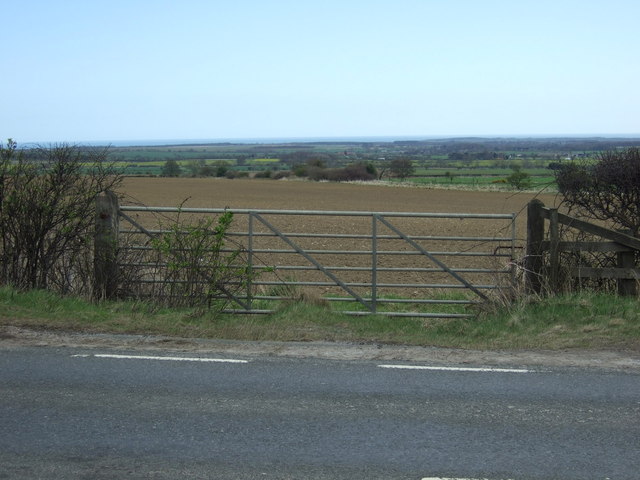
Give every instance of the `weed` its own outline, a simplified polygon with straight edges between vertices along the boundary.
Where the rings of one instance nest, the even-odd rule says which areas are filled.
[[[243,291],[254,277],[255,272],[243,258],[244,250],[239,246],[230,247],[227,234],[233,220],[233,213],[227,210],[217,218],[200,219],[194,224],[187,224],[178,218],[168,229],[151,240],[152,251],[155,255],[156,266],[154,270],[158,286],[153,293],[155,299],[176,306],[190,306],[208,310],[222,311],[238,292]]]

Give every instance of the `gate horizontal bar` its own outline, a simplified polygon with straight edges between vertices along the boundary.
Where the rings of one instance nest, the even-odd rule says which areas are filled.
[[[409,212],[383,212],[361,211],[332,211],[302,210],[238,209],[231,208],[225,209],[216,208],[172,207],[123,206],[119,206],[121,211],[179,213],[221,213],[230,212],[236,214],[248,214],[252,213],[264,215],[302,215],[325,216],[346,216],[363,217],[380,216],[395,217],[418,218],[444,218],[467,219],[477,218],[478,219],[512,219],[516,216],[513,214],[481,214],[459,213],[431,213]]]
[[[438,267],[429,268],[392,267],[378,267],[376,272],[392,272],[396,273],[401,272],[430,273],[438,273],[447,272],[443,269]],[[470,268],[451,268],[451,271],[463,273],[506,274],[511,273],[511,269],[492,269]],[[326,270],[342,271],[365,272],[371,272],[371,267],[349,267],[327,266]],[[312,266],[276,266],[274,270],[281,271],[313,271],[318,270]]]
[[[473,242],[511,242],[511,239],[506,237],[472,237],[450,236],[409,236],[412,240],[431,241],[450,241]],[[340,239],[370,239],[372,235],[360,234],[324,234],[302,233],[289,233],[283,232],[284,235],[294,238],[317,238]],[[132,230],[124,229],[119,231],[124,234],[141,235],[147,235],[146,232],[159,235],[169,233],[176,233],[170,230],[147,230],[145,233],[138,230]],[[269,238],[277,238],[276,234],[264,232],[254,232],[252,237]],[[378,235],[377,240],[401,240],[402,238],[396,235]],[[231,237],[247,237],[250,235],[245,232],[229,232],[227,235]]]
[[[455,252],[435,251],[430,253],[435,256],[464,256],[499,257],[510,258],[511,254],[505,253],[501,254],[492,252],[467,252],[461,251]],[[373,251],[367,250],[315,250],[309,249],[304,251],[310,254],[350,255],[365,255],[369,256],[373,254]],[[404,251],[386,250],[378,250],[376,255],[403,255],[420,256],[421,252],[408,250]],[[287,254],[297,254],[298,252],[294,250],[284,249],[253,249],[252,253]],[[153,247],[149,246],[134,246],[123,248],[123,250],[138,251],[154,251]],[[220,251],[224,253],[229,253],[233,251],[224,249]]]
[[[378,267],[376,271],[391,273],[407,272],[424,273],[445,273],[445,269],[437,268],[383,267]],[[462,268],[451,268],[451,271],[462,273],[497,274],[510,274],[511,272],[509,268],[500,269]],[[118,265],[126,267],[153,268],[166,268],[170,265],[166,263],[146,262],[122,262]],[[319,271],[316,266],[290,265],[279,265],[272,268],[276,271]],[[326,270],[348,272],[371,272],[371,267],[348,267],[326,266]]]
[[[398,299],[382,298],[378,297],[375,301],[379,304],[405,304],[428,305],[477,305],[481,303],[473,300],[458,300],[436,299]],[[252,300],[279,301],[286,300],[291,301],[296,300],[297,297],[293,296],[252,296]],[[325,301],[340,303],[354,302],[355,300],[349,297],[322,297]],[[373,298],[363,297],[364,300],[372,301]],[[248,299],[245,297],[238,297],[244,299]]]
[[[475,316],[472,314],[438,313],[431,312],[427,313],[419,312],[389,312],[379,311],[374,313],[365,311],[337,311],[334,313],[339,313],[350,316],[369,316],[367,315],[379,316],[413,318],[439,318],[443,319],[464,318],[471,318]],[[222,313],[235,314],[271,314],[276,312],[276,310],[268,309],[253,309],[249,310],[233,309],[227,309],[222,311]]]

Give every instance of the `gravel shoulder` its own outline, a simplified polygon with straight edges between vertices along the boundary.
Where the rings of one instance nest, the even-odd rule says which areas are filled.
[[[562,367],[591,368],[627,371],[631,373],[640,373],[640,352],[630,351],[573,350],[553,351],[483,351],[395,345],[316,342],[255,342],[132,335],[91,334],[51,331],[41,331],[9,326],[0,326],[0,350],[24,347],[48,347],[121,350],[158,353],[162,352],[251,357],[264,356],[277,356],[293,358],[319,358],[323,359],[413,362],[442,366],[459,366]]]

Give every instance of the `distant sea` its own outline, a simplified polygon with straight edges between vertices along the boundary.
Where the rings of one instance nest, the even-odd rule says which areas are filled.
[[[87,142],[84,144],[93,145],[134,146],[152,146],[185,145],[220,144],[226,143],[237,144],[272,144],[295,143],[339,142],[386,142],[416,140],[424,140],[442,138],[449,138],[447,137],[381,136],[363,136],[359,137],[283,137],[261,138],[228,138],[206,139],[174,139],[152,140],[135,140],[103,142]]]
[[[640,138],[640,133],[635,134],[563,134],[505,135],[462,135],[386,136],[298,137],[243,138],[178,139],[128,140],[73,141],[69,141],[65,143],[93,146],[111,146],[116,147],[190,145],[221,144],[227,143],[234,144],[272,144],[295,143],[342,142],[383,142],[406,141],[422,141],[444,139],[467,138],[503,139],[508,138],[516,139],[535,138]],[[59,142],[27,142],[35,144],[61,143]]]

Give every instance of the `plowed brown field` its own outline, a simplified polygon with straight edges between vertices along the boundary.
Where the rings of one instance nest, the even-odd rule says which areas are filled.
[[[130,177],[125,180],[124,190],[134,201],[150,206],[177,206],[187,198],[186,207],[222,208],[227,207],[236,208],[376,211],[468,213],[516,213],[523,212],[528,202],[535,196],[531,193],[445,190],[420,187],[393,187],[380,185],[328,183],[247,179],[164,178]],[[553,205],[555,198],[552,194],[539,196],[546,205]]]

